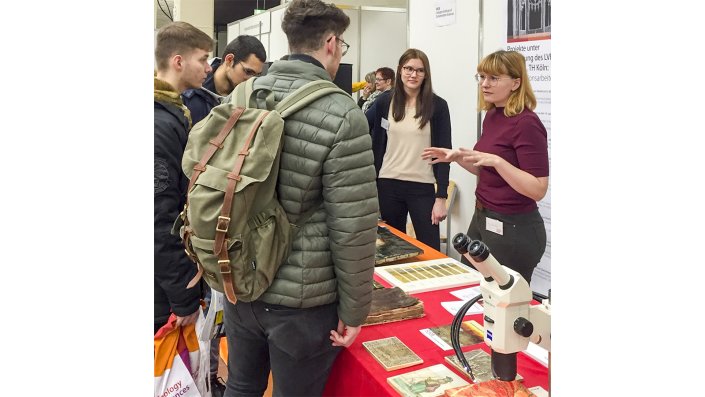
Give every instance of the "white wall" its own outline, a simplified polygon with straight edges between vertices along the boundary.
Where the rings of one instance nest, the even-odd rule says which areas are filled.
[[[359,81],[363,79],[365,74],[382,66],[387,66],[395,68],[398,58],[406,48],[407,38],[407,12],[403,9],[361,9],[361,7],[341,5],[340,7],[350,19],[350,24],[344,35],[344,39],[351,46],[340,62],[352,64],[352,81]],[[286,5],[268,10],[263,13],[236,21],[228,24],[228,43],[240,34],[249,34],[257,36],[266,48],[268,61],[278,60],[284,55],[289,53],[287,38],[281,28],[281,22],[286,9]],[[258,36],[259,28],[259,22],[262,22],[262,34]]]
[[[271,29],[269,47],[267,54],[268,60],[274,61],[289,53],[287,37],[281,28],[281,23],[287,7],[271,10]]]
[[[453,147],[465,147],[472,148],[476,142],[477,104],[477,85],[474,78],[478,61],[477,51],[479,6],[477,0],[456,0],[456,22],[448,26],[437,27],[435,23],[435,1],[425,0],[409,0],[409,39],[410,47],[419,49],[425,52],[429,59],[434,92],[448,102],[451,118]],[[451,211],[452,217],[450,238],[457,233],[467,231],[474,209],[475,176],[453,163],[450,172],[450,178],[456,182],[458,191],[454,207]],[[448,253],[457,260],[460,256],[452,249]],[[441,232],[445,232],[445,224],[441,224]]]
[[[360,11],[357,7],[351,9],[340,6],[343,11],[350,19],[350,24],[343,36],[345,40],[350,46],[348,51],[345,56],[342,57],[341,62],[352,64],[352,81],[359,81],[360,67],[360,63],[359,61],[362,54],[360,51],[360,38],[359,34],[360,30]]]
[[[399,57],[407,48],[407,12],[403,10],[383,10],[361,9],[361,52],[362,56],[360,61],[361,71],[357,81],[363,80],[366,74],[379,68],[385,66],[395,70]]]

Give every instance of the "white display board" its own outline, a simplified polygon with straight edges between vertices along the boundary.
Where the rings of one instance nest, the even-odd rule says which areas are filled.
[[[506,21],[505,49],[519,52],[523,54],[526,60],[527,70],[533,91],[537,100],[537,105],[534,111],[538,116],[547,131],[548,137],[549,163],[550,163],[551,145],[551,55],[550,5],[544,2],[534,4],[526,8],[520,0],[513,0],[504,9]],[[545,252],[539,264],[533,272],[531,286],[533,290],[547,295],[551,285],[551,185],[549,176],[549,186],[545,197],[538,203],[539,211],[544,221],[547,235],[547,243]]]
[[[246,34],[254,36],[258,36],[263,33],[270,33],[270,12],[263,12],[263,13],[246,18],[240,21],[240,34]]]
[[[434,92],[448,102],[451,119],[453,147],[471,148],[476,144],[477,104],[477,84],[473,77],[478,61],[477,51],[478,33],[478,19],[479,11],[477,3],[473,1],[458,1],[456,9],[457,20],[454,24],[440,27],[436,25],[436,15],[435,2],[427,0],[409,0],[409,47],[419,49],[425,52],[429,59]],[[451,232],[449,238],[460,232],[466,232],[474,212],[476,177],[456,164],[450,166],[450,178],[456,182],[457,192],[454,208],[450,209],[452,216]],[[453,249],[449,249],[449,255],[460,260],[460,255]],[[445,230],[445,220],[441,226],[441,230]]]
[[[228,43],[240,35],[240,23],[238,22],[233,22],[227,25],[227,41]]]

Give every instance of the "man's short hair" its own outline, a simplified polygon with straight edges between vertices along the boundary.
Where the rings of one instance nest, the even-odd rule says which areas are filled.
[[[323,47],[325,36],[330,33],[340,37],[350,24],[350,19],[342,10],[331,4],[324,3],[320,0],[294,0],[289,4],[282,21],[282,29],[287,36],[290,49],[292,53],[308,53],[313,52]]]
[[[234,62],[244,61],[252,54],[262,62],[266,62],[266,51],[262,44],[256,37],[248,35],[240,35],[227,44],[221,58],[224,59],[229,54],[234,54]]]
[[[214,41],[206,33],[186,22],[178,21],[167,24],[158,31],[156,40],[155,53],[155,58],[158,70],[166,70],[168,67],[169,59],[176,54],[185,55],[196,49],[202,49],[209,52],[213,50]]]

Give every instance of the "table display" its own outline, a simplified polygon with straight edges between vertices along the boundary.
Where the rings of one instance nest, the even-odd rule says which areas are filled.
[[[423,302],[425,313],[423,317],[384,324],[365,326],[353,344],[349,347],[342,350],[333,366],[323,396],[400,396],[399,392],[388,383],[387,378],[412,372],[436,365],[440,365],[469,383],[469,379],[463,376],[462,372],[446,361],[446,357],[451,355],[452,351],[444,350],[431,340],[421,334],[420,330],[445,326],[452,322],[454,316],[443,308],[441,303],[459,299],[450,292],[455,292],[466,287],[454,287],[432,291],[408,294]],[[361,344],[368,341],[392,337],[396,337],[424,361],[420,364],[387,372],[382,366]],[[524,353],[518,352],[517,371],[524,378],[520,385],[530,389],[538,386],[548,390],[548,368]],[[394,233],[422,249],[423,254],[416,257],[402,260],[401,263],[417,262],[447,258],[443,254],[392,228],[388,228]],[[479,349],[489,354],[489,347],[481,340],[479,343],[461,348],[464,353]],[[479,324],[483,324],[482,313],[475,313],[465,317],[465,321],[474,320]],[[389,282],[375,274],[375,280],[382,285],[391,286]],[[376,270],[394,265],[376,267]]]

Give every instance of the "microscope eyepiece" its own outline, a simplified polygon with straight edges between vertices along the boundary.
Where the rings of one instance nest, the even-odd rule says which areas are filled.
[[[490,254],[489,248],[481,240],[472,240],[470,237],[463,233],[459,233],[454,236],[452,242],[455,250],[462,255],[468,253],[474,259],[478,261],[484,261]]]
[[[468,252],[468,246],[472,241],[466,234],[462,233],[457,233],[454,237],[452,241],[454,248],[458,253],[462,255]]]

